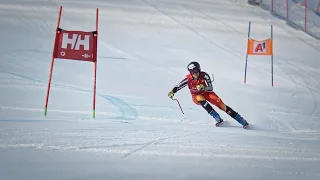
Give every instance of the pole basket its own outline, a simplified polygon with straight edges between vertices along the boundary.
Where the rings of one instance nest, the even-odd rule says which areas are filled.
[[[54,46],[52,56],[51,66],[50,71],[48,84],[46,100],[45,109],[44,115],[47,116],[48,105],[50,90],[52,75],[54,64],[55,59],[57,59],[83,61],[94,62],[94,71],[93,104],[93,118],[95,118],[96,91],[96,81],[97,59],[97,53],[98,31],[98,8],[96,8],[96,26],[94,31],[87,31],[71,30],[73,31],[63,29],[60,27],[60,23],[62,11],[62,6],[60,6],[56,31],[55,35]]]
[[[273,27],[271,24],[271,34],[270,38],[262,40],[256,40],[250,37],[251,29],[251,20],[249,23],[248,35],[247,46],[246,58],[245,63],[245,70],[244,83],[246,83],[247,77],[247,67],[248,57],[249,55],[260,56],[271,56],[271,85],[274,86],[273,73]]]

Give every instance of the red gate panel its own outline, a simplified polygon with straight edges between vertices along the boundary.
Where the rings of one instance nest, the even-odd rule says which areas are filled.
[[[56,42],[54,50],[54,58],[67,59],[73,60],[90,61],[95,62],[96,60],[96,53],[97,39],[96,32],[73,31],[63,30],[63,29],[59,29],[59,30],[56,37]]]

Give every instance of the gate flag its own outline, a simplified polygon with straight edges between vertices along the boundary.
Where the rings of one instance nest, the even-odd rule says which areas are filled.
[[[246,58],[245,65],[245,72],[244,83],[246,83],[247,71],[247,67],[248,57],[249,55],[262,56],[271,56],[271,85],[274,86],[273,75],[273,27],[271,24],[271,37],[267,39],[263,40],[256,40],[252,38],[250,38],[251,26],[251,20],[249,23],[248,35],[247,46]]]
[[[47,116],[48,105],[51,83],[52,75],[55,58],[56,59],[72,60],[94,62],[94,79],[93,102],[93,118],[95,118],[96,91],[96,87],[97,53],[98,29],[98,8],[96,8],[96,30],[87,32],[88,31],[73,31],[67,30],[60,28],[60,23],[62,11],[62,6],[60,6],[59,14],[58,17],[58,21],[55,35],[54,46],[53,50],[52,57],[50,72],[48,84],[46,100],[45,109],[44,115]]]

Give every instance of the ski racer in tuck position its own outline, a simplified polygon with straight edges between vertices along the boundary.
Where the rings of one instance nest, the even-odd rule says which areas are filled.
[[[198,62],[190,62],[187,67],[189,72],[184,79],[171,90],[168,95],[172,100],[174,94],[186,86],[188,86],[194,103],[203,107],[216,121],[216,126],[218,126],[224,121],[220,116],[212,107],[208,102],[216,106],[220,109],[225,112],[242,125],[246,129],[249,125],[247,121],[238,113],[228,106],[224,104],[224,103],[213,91],[212,83],[210,77],[206,72],[202,71]]]

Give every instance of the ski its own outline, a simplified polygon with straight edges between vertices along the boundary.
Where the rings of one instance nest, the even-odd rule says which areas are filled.
[[[221,126],[221,124],[224,124],[225,125],[229,123],[223,123],[226,121],[222,120],[221,122],[218,122],[214,125],[217,127]],[[251,127],[249,126],[251,125],[247,124],[242,126],[244,130],[245,129],[249,129]]]

